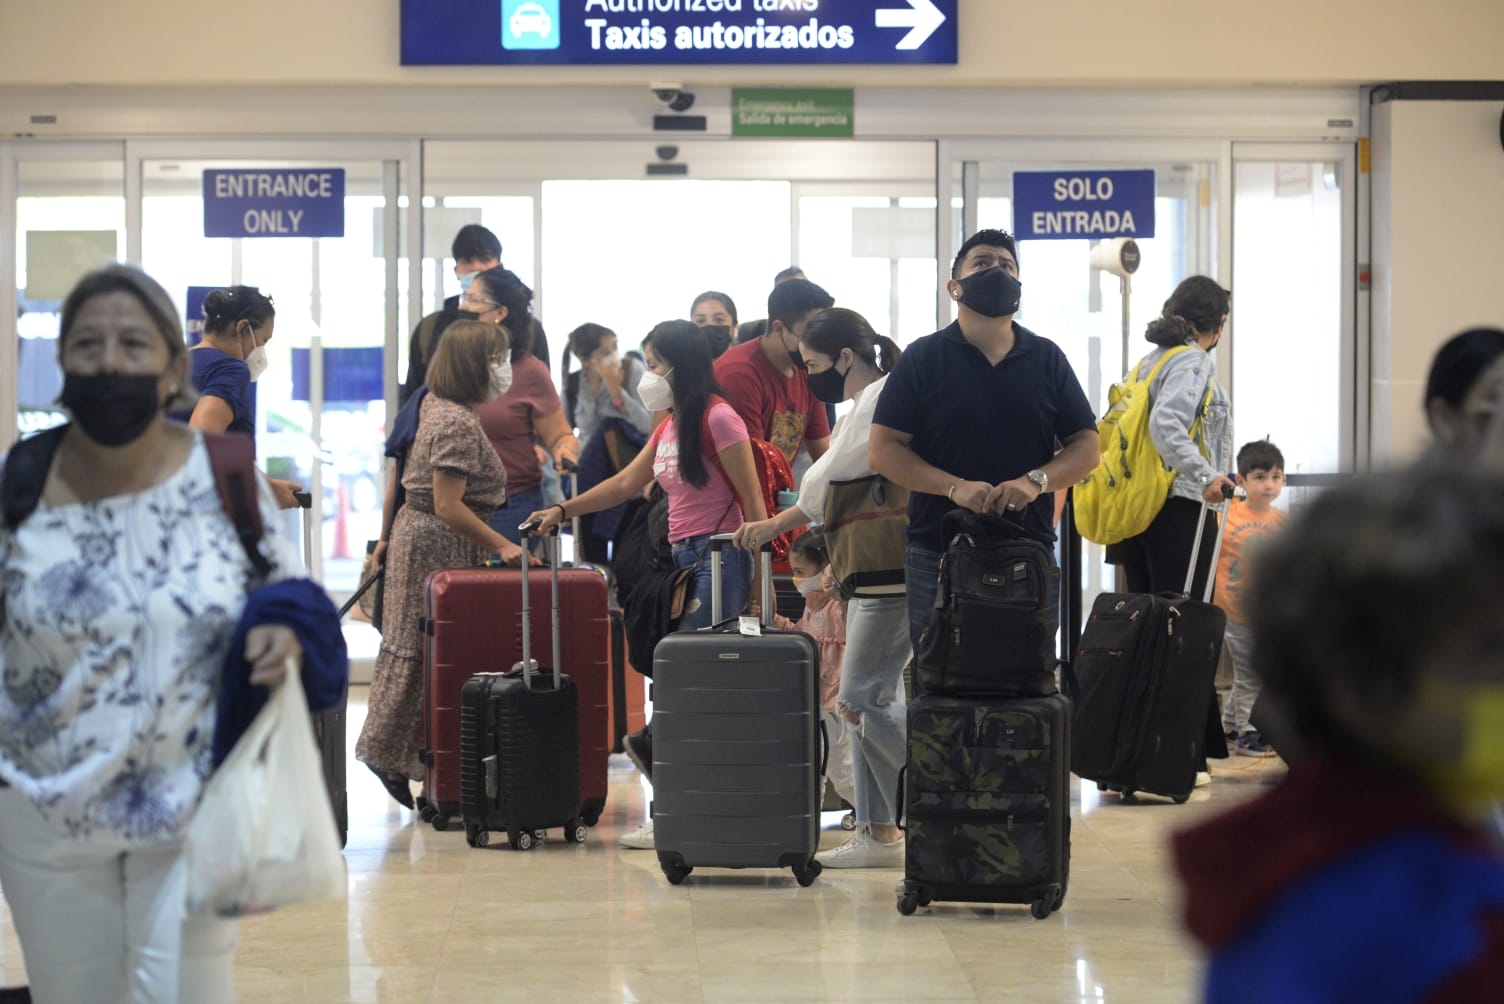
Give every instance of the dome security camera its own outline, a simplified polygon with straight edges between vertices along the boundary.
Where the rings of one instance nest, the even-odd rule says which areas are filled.
[[[695,102],[695,95],[683,89],[683,85],[674,83],[652,83],[649,88],[658,102],[675,112],[685,112],[692,108]]]

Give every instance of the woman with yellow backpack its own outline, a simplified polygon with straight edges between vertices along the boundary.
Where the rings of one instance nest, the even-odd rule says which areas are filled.
[[[1083,536],[1107,545],[1106,560],[1122,566],[1127,593],[1181,592],[1191,559],[1202,504],[1220,505],[1232,482],[1225,473],[1233,462],[1233,443],[1228,398],[1216,380],[1214,349],[1222,337],[1230,308],[1230,292],[1206,276],[1192,276],[1178,285],[1144,335],[1155,346],[1113,391],[1113,408],[1098,426],[1102,436],[1102,462],[1075,491],[1077,517]],[[1205,521],[1190,596],[1202,597],[1212,566],[1217,527],[1215,519]],[[1208,694],[1206,749],[1212,758],[1226,758],[1215,692]]]
[[[1233,439],[1227,394],[1216,382],[1214,349],[1222,337],[1230,307],[1230,292],[1206,276],[1193,276],[1180,283],[1166,302],[1161,315],[1149,324],[1144,338],[1156,346],[1134,369],[1148,383],[1148,432],[1163,469],[1173,473],[1167,496],[1146,529],[1107,547],[1107,561],[1123,566],[1127,591],[1149,593],[1181,590],[1189,563],[1202,502],[1221,504],[1223,487],[1233,485],[1226,473],[1233,461]],[[1216,524],[1207,520],[1191,595],[1202,595],[1216,536]]]

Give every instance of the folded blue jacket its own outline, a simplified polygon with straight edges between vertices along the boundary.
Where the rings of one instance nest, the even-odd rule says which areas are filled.
[[[275,623],[290,628],[297,636],[303,650],[303,669],[301,678],[311,712],[323,712],[344,703],[348,685],[348,654],[336,608],[324,589],[308,578],[279,580],[254,590],[249,596],[227,653],[218,699],[212,763],[218,768],[268,699],[269,689],[249,682],[251,667],[244,657],[245,637],[252,627]]]

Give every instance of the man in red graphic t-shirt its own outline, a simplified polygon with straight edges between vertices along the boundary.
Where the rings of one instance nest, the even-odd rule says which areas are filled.
[[[829,447],[830,428],[824,405],[809,391],[799,345],[805,325],[814,314],[835,304],[833,298],[819,286],[805,279],[794,279],[775,286],[768,299],[768,328],[762,338],[729,348],[714,364],[714,373],[730,404],[741,416],[750,434],[774,444],[793,465],[802,443],[807,446],[812,460],[820,457]]]

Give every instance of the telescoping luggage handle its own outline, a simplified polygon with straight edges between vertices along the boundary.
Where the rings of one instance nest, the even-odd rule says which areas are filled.
[[[579,478],[579,469],[577,463],[565,460],[561,470],[561,488],[566,502],[578,496]],[[572,517],[572,536],[573,566],[580,566],[584,563],[581,533],[581,517],[577,514]]]
[[[1195,534],[1185,585],[1182,592],[1189,597],[1194,581],[1194,574],[1197,567],[1205,523],[1212,506],[1203,500]],[[1216,570],[1228,521],[1222,518],[1219,523],[1213,552],[1211,558],[1202,602],[1210,604],[1215,582]],[[1246,491],[1224,484],[1222,491],[1224,499],[1230,500],[1236,497],[1246,497]]]
[[[538,668],[536,660],[532,659],[529,574],[530,557],[529,540],[537,531],[538,523],[529,521],[519,525],[523,553],[521,563],[522,658],[520,664],[524,686],[532,691],[532,676]],[[547,536],[545,550],[549,567],[551,586],[551,634],[554,690],[559,689],[561,685],[559,577],[560,547],[558,528],[554,527]]]
[[[712,627],[718,627],[723,623],[724,615],[722,607],[722,550],[727,546],[731,546],[734,539],[733,533],[723,533],[710,536],[712,586]],[[772,544],[765,544],[760,550],[759,557],[761,568],[760,583],[761,623],[764,627],[771,626],[773,610],[772,559]]]

